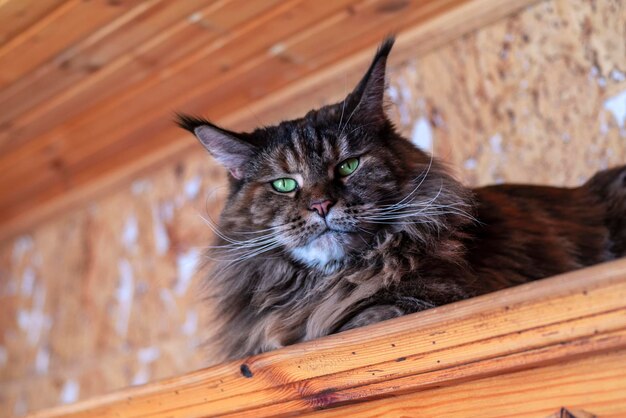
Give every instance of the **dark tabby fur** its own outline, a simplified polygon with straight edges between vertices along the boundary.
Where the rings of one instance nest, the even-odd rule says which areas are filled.
[[[572,189],[514,185],[501,185],[470,190],[451,177],[442,164],[398,135],[385,115],[383,103],[386,59],[394,42],[390,38],[382,44],[363,79],[345,101],[309,112],[305,117],[247,133],[232,133],[197,117],[179,116],[180,126],[195,133],[207,150],[230,171],[230,194],[218,226],[213,224],[219,241],[209,254],[213,260],[208,278],[223,325],[220,334],[224,358],[242,357],[376,322],[619,257],[626,253],[626,167],[600,172],[581,187]],[[272,188],[271,181],[285,177],[297,179],[299,187],[291,193],[279,193]],[[340,178],[336,166],[351,156],[361,159],[355,173]]]

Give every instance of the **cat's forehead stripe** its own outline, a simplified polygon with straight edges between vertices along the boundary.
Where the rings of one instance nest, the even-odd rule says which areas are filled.
[[[299,173],[304,177],[314,181],[319,177],[332,175],[335,165],[339,163],[344,159],[354,156],[350,140],[345,133],[331,132],[317,129],[309,124],[297,125],[283,131],[283,140],[274,144],[276,145],[262,154],[262,164],[277,175],[293,174]]]
[[[303,142],[305,141],[302,141],[300,136],[297,131],[297,130],[293,129],[291,133],[291,145],[296,154],[302,155],[303,151]]]
[[[288,172],[295,172],[300,171],[298,165],[299,167],[299,160],[297,151],[294,148],[292,143],[288,146],[283,149],[284,159],[284,165],[283,169]]]
[[[334,143],[333,145],[327,136],[324,137],[320,139],[322,143],[324,155],[328,158],[331,159],[335,157],[336,157],[336,148]]]
[[[345,135],[340,135],[337,140],[338,144],[338,149],[339,155],[342,155],[347,156],[349,153],[349,146],[347,138]]]

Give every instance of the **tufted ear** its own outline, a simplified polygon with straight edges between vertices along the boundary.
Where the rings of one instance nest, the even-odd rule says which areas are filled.
[[[384,40],[379,47],[369,68],[354,90],[346,98],[346,108],[355,114],[356,117],[369,123],[374,122],[384,122],[386,118],[384,111],[384,102],[385,78],[387,58],[392,48],[395,41],[395,37],[391,36]]]
[[[200,142],[219,163],[229,170],[232,176],[237,179],[241,179],[247,162],[252,158],[257,150],[255,146],[241,138],[240,134],[235,133],[221,128],[204,119],[181,114],[177,114],[177,122],[179,126],[193,133],[198,138]]]

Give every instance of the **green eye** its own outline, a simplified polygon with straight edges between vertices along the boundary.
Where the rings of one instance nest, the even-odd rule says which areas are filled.
[[[359,159],[357,158],[348,158],[337,166],[338,171],[339,175],[343,177],[347,176],[351,174],[356,170],[359,165]]]
[[[288,193],[294,191],[297,187],[297,183],[294,179],[290,178],[282,178],[275,180],[271,183],[274,189],[279,192],[284,193]]]

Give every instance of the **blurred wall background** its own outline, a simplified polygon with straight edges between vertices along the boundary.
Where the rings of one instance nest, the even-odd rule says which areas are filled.
[[[0,243],[0,411],[18,416],[34,410],[198,369],[210,363],[210,349],[202,348],[203,338],[211,325],[210,302],[200,302],[194,270],[212,236],[201,216],[218,216],[224,194],[225,174],[198,145],[158,166],[46,220],[32,225]],[[544,0],[429,51],[405,55],[401,60],[392,60],[389,75],[389,114],[406,137],[448,162],[459,178],[472,186],[505,181],[577,186],[599,169],[626,162],[626,7],[623,1]],[[311,108],[342,96],[337,88],[330,93],[301,93],[298,106]],[[361,74],[336,74],[335,82],[350,89]],[[267,118],[289,115],[290,102],[284,102]]]

